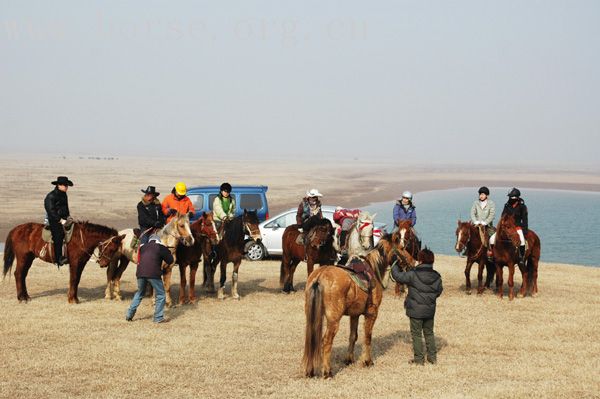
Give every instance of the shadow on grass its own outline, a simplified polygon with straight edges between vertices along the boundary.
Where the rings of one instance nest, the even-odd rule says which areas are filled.
[[[77,291],[77,295],[80,303],[88,302],[92,302],[100,300],[104,300],[106,285],[101,285],[93,288],[79,287]],[[67,298],[69,289],[68,284],[63,288],[59,288],[43,291],[39,293],[31,295],[32,300],[40,298],[56,296],[64,296],[66,302]]]

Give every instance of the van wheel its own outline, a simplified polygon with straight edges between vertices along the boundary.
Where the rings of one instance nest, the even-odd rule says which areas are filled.
[[[246,243],[244,248],[246,253],[245,256],[247,260],[254,261],[259,261],[265,258],[266,252],[265,248],[261,243],[257,243],[251,240]]]

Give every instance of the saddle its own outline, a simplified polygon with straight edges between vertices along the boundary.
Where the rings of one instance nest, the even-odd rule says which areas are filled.
[[[360,289],[367,293],[373,288],[373,284],[375,277],[371,268],[364,260],[358,257],[352,257],[345,265],[337,264],[336,266],[341,268],[345,270],[349,275],[354,282],[358,285]]]
[[[42,239],[47,243],[48,243],[52,244],[53,242],[50,228],[47,224],[43,229],[42,232]],[[65,244],[69,243],[72,237],[73,229],[74,224],[72,224],[67,228],[63,227],[65,234],[64,242]]]

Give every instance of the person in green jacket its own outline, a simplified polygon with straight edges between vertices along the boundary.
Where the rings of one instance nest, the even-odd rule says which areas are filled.
[[[220,194],[214,199],[213,204],[213,216],[218,228],[226,221],[234,218],[235,214],[236,205],[235,200],[233,196],[231,196],[232,187],[229,183],[225,182],[220,187]]]

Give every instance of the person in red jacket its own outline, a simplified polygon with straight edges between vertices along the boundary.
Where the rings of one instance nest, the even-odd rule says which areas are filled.
[[[189,197],[187,197],[187,186],[182,182],[178,182],[173,189],[170,195],[165,198],[162,203],[162,209],[163,213],[166,217],[166,223],[169,223],[172,218],[177,214],[194,213],[195,211],[193,204]]]
[[[346,246],[346,239],[348,232],[352,226],[356,221],[360,213],[360,209],[345,209],[338,206],[335,211],[333,216],[334,222],[341,226],[340,241],[340,245],[343,250]]]

